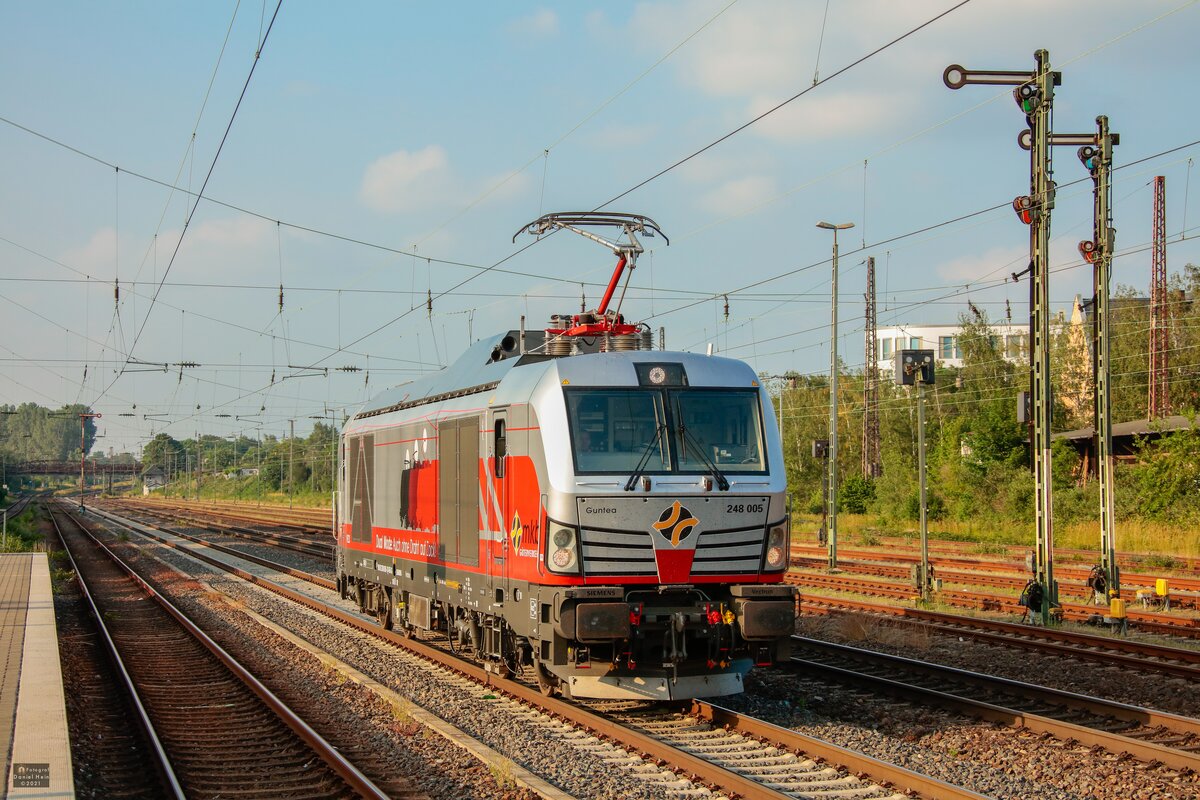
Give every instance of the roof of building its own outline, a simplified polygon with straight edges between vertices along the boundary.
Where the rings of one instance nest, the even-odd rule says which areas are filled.
[[[1193,420],[1185,416],[1176,415],[1154,420],[1145,419],[1115,424],[1112,431],[1114,437],[1152,434],[1192,428],[1194,425]],[[1053,434],[1052,439],[1085,440],[1095,436],[1095,429],[1090,426],[1081,429]]]

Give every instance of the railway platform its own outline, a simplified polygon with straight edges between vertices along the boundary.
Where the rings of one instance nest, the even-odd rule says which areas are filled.
[[[4,754],[4,782],[7,798],[75,798],[65,701],[48,560],[45,553],[0,554],[0,746]]]

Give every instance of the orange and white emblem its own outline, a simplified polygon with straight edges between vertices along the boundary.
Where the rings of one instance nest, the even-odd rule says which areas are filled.
[[[681,541],[687,538],[700,520],[692,515],[690,511],[684,507],[676,499],[671,507],[663,511],[658,521],[652,524],[653,528],[670,541],[672,547],[678,547]]]
[[[511,529],[509,536],[514,551],[519,551],[520,549],[523,537],[523,527],[518,513],[515,512]]]

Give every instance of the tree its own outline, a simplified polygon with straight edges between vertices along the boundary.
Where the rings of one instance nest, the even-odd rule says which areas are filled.
[[[160,468],[168,475],[178,472],[184,468],[185,461],[184,456],[186,451],[184,445],[167,434],[159,433],[144,447],[142,455],[143,471],[156,467]]]

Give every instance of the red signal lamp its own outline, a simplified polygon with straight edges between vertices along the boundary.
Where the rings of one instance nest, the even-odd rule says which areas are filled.
[[[1078,249],[1083,259],[1088,263],[1094,263],[1097,254],[1098,248],[1095,242],[1090,240],[1084,240],[1079,243]]]
[[[1029,195],[1015,197],[1012,206],[1019,219],[1026,225],[1030,225],[1033,220],[1033,200]]]

